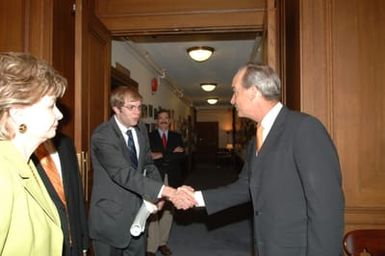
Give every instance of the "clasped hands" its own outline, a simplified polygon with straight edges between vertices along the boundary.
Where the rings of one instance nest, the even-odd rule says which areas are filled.
[[[191,186],[183,185],[176,189],[171,187],[166,186],[163,191],[163,195],[167,200],[171,201],[176,208],[185,210],[189,209],[193,207],[197,204],[197,202],[194,196],[194,190]]]

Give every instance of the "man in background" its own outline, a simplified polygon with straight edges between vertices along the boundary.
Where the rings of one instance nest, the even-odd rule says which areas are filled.
[[[181,163],[184,158],[184,150],[182,138],[180,134],[169,130],[170,126],[170,118],[168,110],[160,110],[157,114],[157,129],[151,132],[149,136],[150,140],[151,152],[152,158],[160,173],[164,184],[174,187],[179,187],[182,183]],[[149,224],[147,244],[147,256],[155,256],[157,249],[165,256],[173,254],[167,244],[173,220],[174,207],[168,202],[166,202],[162,210],[152,215],[149,220]]]
[[[62,133],[58,133],[54,138],[45,142],[38,147],[32,158],[47,190],[58,211],[64,236],[63,256],[78,256],[85,255],[89,247],[89,242],[88,231],[82,184],[80,176],[75,148],[71,139]]]

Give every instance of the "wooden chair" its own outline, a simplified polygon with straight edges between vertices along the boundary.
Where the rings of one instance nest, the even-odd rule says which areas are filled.
[[[350,256],[358,256],[364,252],[368,253],[372,256],[385,256],[385,230],[381,229],[364,229],[360,230],[354,230],[346,233],[343,240],[343,244],[345,252]]]

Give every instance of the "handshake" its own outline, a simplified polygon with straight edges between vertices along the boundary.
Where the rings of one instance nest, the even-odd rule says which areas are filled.
[[[188,186],[182,186],[176,189],[171,187],[165,186],[161,195],[166,199],[172,202],[177,209],[181,209],[185,210],[193,207],[198,204],[195,199],[195,193],[194,189]],[[145,229],[147,219],[150,214],[154,213],[162,208],[165,200],[160,200],[156,205],[144,200],[142,205],[137,214],[131,226],[130,231],[131,235],[136,237],[143,233]]]
[[[198,203],[195,196],[195,192],[193,188],[189,186],[185,185],[183,185],[176,189],[168,186],[165,186],[162,193],[162,196],[173,203],[173,204],[177,209],[181,209],[186,210],[198,205]]]

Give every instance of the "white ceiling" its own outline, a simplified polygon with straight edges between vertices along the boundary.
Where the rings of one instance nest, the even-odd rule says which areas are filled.
[[[165,71],[166,76],[165,80],[178,90],[186,98],[196,107],[208,107],[206,100],[209,97],[218,97],[219,101],[218,105],[229,105],[232,92],[231,86],[232,78],[238,68],[251,60],[258,62],[259,56],[255,54],[255,49],[259,46],[260,36],[253,39],[239,39],[207,41],[155,42],[129,42],[139,49],[144,52],[145,56],[161,70]],[[186,49],[193,46],[209,46],[215,49],[213,56],[207,61],[199,63],[192,60],[187,54]],[[217,88],[211,92],[204,92],[200,87],[201,82],[214,82],[218,84]]]

